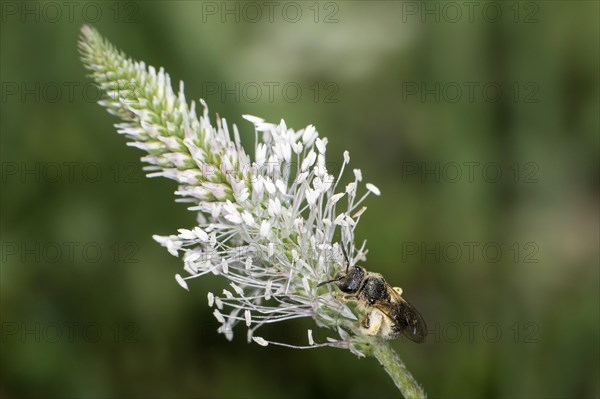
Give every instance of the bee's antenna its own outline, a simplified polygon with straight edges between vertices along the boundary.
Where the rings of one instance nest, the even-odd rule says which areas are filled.
[[[345,249],[343,245],[340,246],[346,262],[346,274],[348,273],[348,269],[350,265],[349,259]]]
[[[317,287],[323,286],[323,285],[338,281],[342,279],[342,277],[337,277],[339,278],[334,278],[334,279],[322,282],[317,285]]]

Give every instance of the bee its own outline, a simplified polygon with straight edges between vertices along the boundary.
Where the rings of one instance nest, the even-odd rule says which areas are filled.
[[[351,266],[345,248],[341,246],[346,263],[345,273],[337,273],[333,279],[319,283],[317,287],[333,283],[344,293],[338,296],[343,300],[356,302],[367,314],[361,324],[361,331],[365,334],[371,336],[378,335],[385,339],[389,340],[397,338],[400,334],[417,343],[423,343],[427,334],[427,329],[424,319],[416,309],[402,297],[402,289],[398,287],[391,287],[379,273],[370,272],[358,266]]]

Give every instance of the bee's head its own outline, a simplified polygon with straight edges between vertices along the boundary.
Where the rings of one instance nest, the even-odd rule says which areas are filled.
[[[317,287],[331,283],[335,283],[341,291],[350,294],[355,293],[360,288],[360,284],[363,280],[365,276],[365,272],[362,268],[355,266],[350,267],[350,261],[343,246],[340,246],[346,262],[346,273],[338,273],[331,279],[318,284]]]
[[[357,266],[352,266],[346,274],[338,273],[333,280],[340,290],[345,293],[353,293],[357,292],[364,278],[364,269]]]

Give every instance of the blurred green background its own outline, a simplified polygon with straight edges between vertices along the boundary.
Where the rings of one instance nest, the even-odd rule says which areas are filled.
[[[423,346],[400,340],[393,345],[431,397],[599,397],[599,208],[598,204],[599,94],[599,5],[593,1],[483,2],[252,2],[19,2],[3,1],[1,32],[1,240],[1,397],[153,397],[244,398],[338,396],[353,398],[399,396],[392,383],[372,358],[358,360],[346,351],[331,349],[303,351],[247,344],[242,328],[231,344],[215,332],[218,326],[205,302],[207,291],[220,291],[225,282],[213,277],[194,281],[187,293],[173,279],[183,264],[152,240],[152,234],[169,234],[195,223],[195,216],[173,201],[174,182],[145,179],[138,160],[142,152],[128,147],[112,126],[117,121],[94,102],[98,96],[78,59],[76,43],[81,24],[89,23],[130,56],[169,70],[174,82],[185,80],[188,99],[206,98],[211,112],[239,125],[247,149],[253,148],[254,132],[241,114],[258,115],[275,122],[282,118],[296,130],[313,123],[329,141],[330,161],[339,165],[344,149],[350,150],[352,165],[382,190],[382,197],[370,197],[356,237],[368,240],[368,266],[399,286],[428,322],[430,336]],[[261,335],[303,343],[310,320],[266,329]]]

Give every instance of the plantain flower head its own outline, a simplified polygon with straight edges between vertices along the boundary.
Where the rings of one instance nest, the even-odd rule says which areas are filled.
[[[225,118],[217,118],[215,125],[210,122],[207,105],[201,100],[202,111],[197,114],[195,101],[187,102],[182,81],[177,92],[173,90],[169,75],[163,70],[132,60],[116,49],[92,28],[83,26],[79,46],[82,60],[105,95],[100,104],[122,120],[114,126],[129,140],[128,144],[146,152],[142,159],[149,177],[165,177],[178,182],[177,201],[189,203],[189,210],[197,214],[197,224],[167,236],[154,235],[154,239],[173,255],[183,258],[183,271],[174,278],[186,291],[192,286],[191,281],[208,274],[218,275],[228,283],[221,293],[208,293],[207,301],[220,325],[218,331],[231,341],[237,323],[246,326],[248,340],[264,346],[272,344],[302,348],[329,346],[345,348],[360,356],[364,354],[359,343],[359,310],[338,299],[331,286],[316,286],[345,268],[340,245],[347,247],[351,264],[366,259],[365,242],[358,249],[354,243],[354,231],[365,209],[363,202],[369,194],[381,195],[373,184],[362,185],[362,172],[355,168],[347,185],[340,184],[350,161],[348,152],[344,152],[342,166],[334,167],[326,158],[328,139],[320,136],[312,124],[300,130],[291,129],[285,122],[270,123],[258,117],[245,115],[255,131],[254,158],[249,156],[242,145],[237,127],[229,128]],[[311,318],[331,336],[316,343],[310,329],[304,342],[276,342],[256,334],[262,326],[298,318]]]

